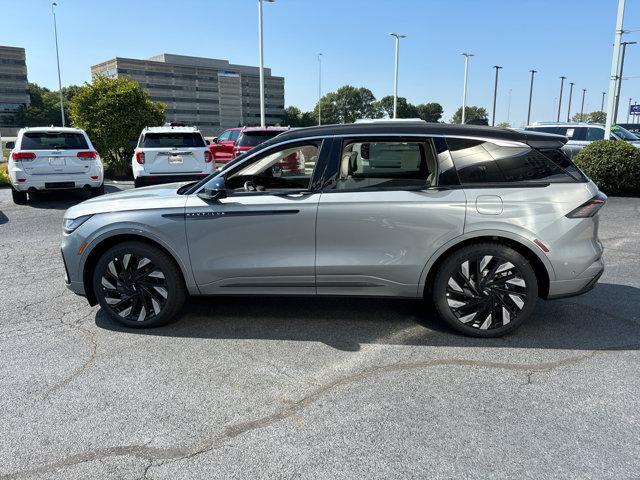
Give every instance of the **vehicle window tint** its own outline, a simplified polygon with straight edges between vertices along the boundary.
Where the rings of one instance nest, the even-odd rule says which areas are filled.
[[[238,146],[248,146],[253,147],[258,145],[274,137],[280,133],[282,133],[278,131],[274,132],[243,132],[240,136],[237,143]]]
[[[218,138],[218,140],[219,142],[228,141],[230,137],[231,132],[229,131],[224,131]]]
[[[200,147],[206,146],[200,133],[180,132],[154,133],[149,132],[145,136],[142,146],[144,148],[177,148]]]
[[[339,190],[368,189],[400,189],[408,187],[426,187],[433,182],[436,169],[436,162],[433,148],[430,142],[375,141],[365,142],[360,141],[354,142],[345,142],[341,153],[338,177],[335,188]]]
[[[313,173],[319,154],[321,142],[310,142],[281,149],[259,156],[253,161],[226,179],[227,188],[241,192],[267,191],[274,190],[280,191],[285,190],[297,190],[309,188]]]
[[[569,140],[580,141],[585,141],[587,136],[587,127],[567,127],[567,131],[565,135]]]
[[[47,150],[51,149],[62,150],[85,150],[89,148],[84,135],[79,133],[59,132],[28,132],[23,134],[20,150]]]
[[[230,141],[231,141],[235,142],[238,138],[240,134],[240,130],[233,130],[228,132],[229,134],[228,136]]]
[[[484,146],[485,142],[480,140],[448,138],[447,141],[451,155],[461,183],[466,184],[497,183],[504,182],[504,177],[490,153]]]
[[[575,179],[571,176],[558,165],[536,150],[526,146],[500,146],[486,142],[485,146],[495,160],[498,166],[504,175],[506,182],[561,182],[574,181]]]
[[[561,135],[565,135],[566,131],[566,128],[559,127],[555,126],[551,126],[547,127],[529,127],[525,129],[528,130],[539,132],[554,134]]]
[[[587,133],[586,140],[589,141],[595,141],[604,139],[604,130],[600,128],[596,128],[591,127],[587,128]]]
[[[585,178],[580,170],[570,159],[562,149],[540,149],[540,153],[552,161],[558,166],[568,173],[574,178],[579,181],[583,181]]]

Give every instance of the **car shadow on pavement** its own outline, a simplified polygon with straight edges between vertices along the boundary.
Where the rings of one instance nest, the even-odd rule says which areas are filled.
[[[29,201],[26,206],[41,209],[45,209],[64,210],[84,201],[92,198],[89,192],[84,190],[61,190],[59,191],[52,191],[36,192],[29,195]],[[117,186],[105,184],[105,193],[112,193],[122,191]]]
[[[516,331],[504,337],[495,339],[479,339],[462,336],[451,330],[422,302],[411,300],[327,297],[228,297],[190,298],[178,322],[154,329],[133,329],[120,326],[113,321],[100,309],[95,317],[96,324],[103,329],[141,335],[222,339],[253,339],[321,342],[340,350],[357,351],[364,344],[379,344],[421,346],[488,347],[587,350],[640,350],[640,289],[628,286],[611,284],[599,284],[594,290],[583,296],[553,301],[539,301],[532,318]]]
[[[2,225],[9,222],[9,220],[7,216],[1,211],[0,212],[0,225]]]

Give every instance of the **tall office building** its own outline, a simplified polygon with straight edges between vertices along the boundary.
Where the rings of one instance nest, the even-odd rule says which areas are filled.
[[[225,60],[168,54],[164,53],[144,60],[117,57],[91,67],[92,79],[99,75],[110,77],[126,77],[136,80],[148,94],[151,100],[165,103],[166,120],[182,122],[199,127],[206,135],[216,135],[225,128],[260,125],[259,68],[250,66],[234,65]],[[284,112],[284,78],[272,76],[270,68],[265,68],[265,118],[267,126],[281,123]]]
[[[20,106],[30,104],[30,98],[28,92],[26,58],[24,48],[4,46],[0,46],[0,134],[6,137],[15,136],[19,127],[15,121],[15,112]]]

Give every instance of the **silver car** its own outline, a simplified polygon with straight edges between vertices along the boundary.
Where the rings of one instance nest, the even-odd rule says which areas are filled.
[[[607,199],[561,150],[566,137],[477,126],[433,124],[418,122],[387,122],[314,127],[289,131],[267,141],[200,182],[149,187],[107,195],[78,204],[65,212],[62,247],[68,288],[101,307],[111,318],[130,327],[151,327],[167,323],[177,315],[188,295],[326,295],[418,298],[433,302],[442,319],[461,333],[489,338],[511,332],[533,313],[537,298],[549,299],[580,294],[592,288],[603,272],[602,245],[598,239],[598,212]]]

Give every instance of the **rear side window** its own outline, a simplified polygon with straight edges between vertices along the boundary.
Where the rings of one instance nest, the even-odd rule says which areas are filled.
[[[589,141],[595,141],[604,139],[604,129],[589,127],[587,130],[587,135],[586,139]]]
[[[237,145],[247,147],[245,146],[253,147],[258,145],[276,136],[281,132],[259,132],[254,133],[248,132],[244,132],[239,138]]]
[[[485,141],[462,139],[448,139],[449,148],[462,185],[531,182],[555,183],[560,182],[573,182],[583,178],[580,172],[560,150],[550,149],[541,151],[525,146],[504,146]]]
[[[177,148],[200,147],[204,147],[205,143],[200,133],[182,132],[152,133],[151,132],[146,134],[142,142],[141,148]]]
[[[23,134],[20,149],[25,150],[85,150],[89,148],[84,135],[80,133],[64,132],[27,132]]]

